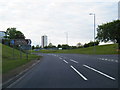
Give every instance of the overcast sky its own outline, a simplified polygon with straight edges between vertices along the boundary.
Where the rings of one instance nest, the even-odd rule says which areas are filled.
[[[87,43],[92,40],[93,40],[93,16],[90,16],[89,13],[95,13],[96,15],[96,26],[108,22],[118,19],[118,1],[120,0],[0,0],[0,30],[5,31],[6,31],[7,28],[12,27],[16,27],[16,28],[24,33],[27,39],[31,39],[32,41],[32,45],[42,44],[41,43],[41,36],[45,34],[46,35],[48,36],[48,42],[50,42],[55,45],[62,44],[66,44],[66,31],[68,34],[68,44],[71,45],[75,45],[79,42],[83,43],[81,44]]]

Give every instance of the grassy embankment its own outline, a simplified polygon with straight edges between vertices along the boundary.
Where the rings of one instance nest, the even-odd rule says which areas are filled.
[[[34,51],[32,52],[36,52],[47,53],[70,53],[83,54],[94,54],[94,47],[89,47],[87,48],[81,48],[77,49],[65,50],[46,50]],[[95,52],[97,55],[102,54],[118,54],[117,47],[118,49],[118,44],[107,44],[109,45],[105,45],[95,46]]]
[[[19,50],[14,49],[14,59],[13,56],[13,48],[11,48],[5,45],[2,45],[2,73],[6,73],[12,70],[17,68],[18,67],[23,65],[29,62],[38,58],[40,58],[40,56],[38,56],[31,54],[28,55],[28,59],[27,61],[26,54],[24,53],[22,53],[22,59],[20,58],[20,54]]]

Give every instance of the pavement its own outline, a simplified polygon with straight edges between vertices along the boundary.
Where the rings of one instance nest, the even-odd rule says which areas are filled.
[[[26,73],[18,79],[13,83],[6,88],[118,88],[118,55],[91,55],[73,54],[51,54],[37,53],[37,55],[39,55],[43,56],[40,63],[36,65],[32,68]]]

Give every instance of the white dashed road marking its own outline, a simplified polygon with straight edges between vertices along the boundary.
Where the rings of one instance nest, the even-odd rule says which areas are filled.
[[[59,59],[62,59],[60,56]]]
[[[63,60],[64,62],[68,64],[69,63],[65,60]]]
[[[76,63],[78,63],[78,62],[72,59],[69,60]]]
[[[96,72],[109,78],[110,79],[114,80],[116,79],[104,73],[93,68],[87,65],[82,65],[85,67]]]
[[[70,66],[78,75],[82,77],[85,81],[88,80],[85,76],[84,76],[77,70],[72,66]]]
[[[111,59],[103,58],[99,58],[97,59],[107,61],[114,62],[118,62],[118,60]]]

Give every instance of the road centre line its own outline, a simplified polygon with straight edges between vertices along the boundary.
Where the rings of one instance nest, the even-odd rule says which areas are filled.
[[[107,60],[109,59],[104,59]]]
[[[109,78],[113,80],[114,80],[116,79],[104,73],[93,68],[87,65],[82,65],[85,67],[96,72]]]
[[[111,61],[114,61],[112,58]]]
[[[89,80],[84,76],[77,70],[71,65],[70,67],[80,76],[86,81],[87,80]]]
[[[64,62],[68,64],[69,63],[65,60],[63,60]]]
[[[69,60],[76,63],[78,63],[78,62],[72,59]]]

